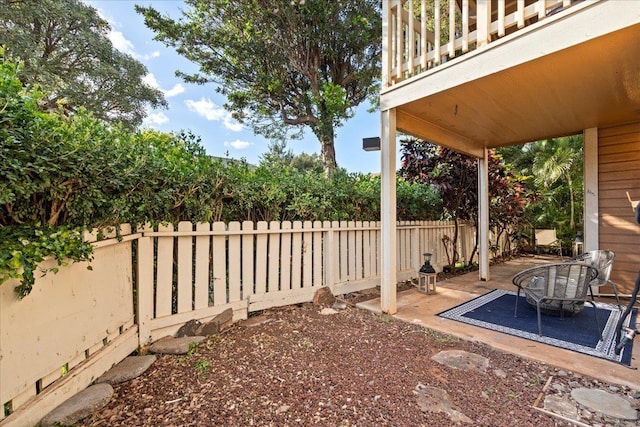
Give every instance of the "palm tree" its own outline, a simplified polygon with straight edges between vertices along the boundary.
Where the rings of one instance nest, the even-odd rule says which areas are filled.
[[[540,141],[534,146],[535,154],[531,170],[536,184],[541,187],[550,198],[558,200],[564,187],[569,193],[569,226],[571,230],[575,230],[576,218],[576,190],[582,186],[583,152],[582,135],[571,136]]]

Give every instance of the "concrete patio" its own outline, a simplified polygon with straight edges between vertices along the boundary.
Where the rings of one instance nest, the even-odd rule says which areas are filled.
[[[519,271],[539,264],[562,261],[556,257],[522,257],[491,267],[491,281],[478,281],[478,273],[474,272],[437,282],[437,292],[427,295],[414,289],[397,293],[397,313],[393,316],[404,321],[420,324],[428,328],[452,335],[464,340],[482,342],[494,348],[526,358],[592,377],[602,381],[619,385],[625,385],[635,390],[640,390],[640,343],[635,343],[632,354],[631,368],[610,361],[478,327],[439,317],[436,314],[496,288],[514,290],[511,279]],[[358,303],[359,308],[380,312],[380,298]],[[612,299],[605,299],[605,302],[616,302]]]

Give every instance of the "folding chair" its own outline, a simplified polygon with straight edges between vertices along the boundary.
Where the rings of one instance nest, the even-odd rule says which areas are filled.
[[[536,253],[540,254],[540,249],[545,248],[551,251],[558,251],[558,255],[562,257],[561,241],[557,237],[556,233],[556,229],[535,229],[535,247]]]

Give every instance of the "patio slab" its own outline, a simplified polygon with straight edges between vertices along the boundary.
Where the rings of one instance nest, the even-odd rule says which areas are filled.
[[[393,316],[404,321],[421,325],[469,341],[485,343],[497,349],[546,364],[592,377],[601,381],[619,385],[624,385],[636,390],[640,390],[640,342],[635,343],[632,355],[631,368],[609,361],[513,336],[439,317],[437,313],[467,301],[477,296],[496,288],[513,290],[511,279],[515,273],[536,264],[549,261],[542,259],[526,258],[491,267],[491,281],[480,281],[476,272],[452,278],[446,281],[438,282],[437,293],[426,295],[413,289],[397,293],[397,313]],[[379,298],[356,304],[360,308],[381,313]]]

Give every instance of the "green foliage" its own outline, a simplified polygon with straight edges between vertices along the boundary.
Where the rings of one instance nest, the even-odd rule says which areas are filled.
[[[119,125],[108,125],[82,108],[70,117],[55,111],[43,112],[37,107],[42,95],[32,89],[25,89],[18,78],[19,70],[15,63],[3,58],[0,64],[0,175],[0,222],[2,258],[0,264],[0,281],[15,278],[22,282],[17,291],[22,296],[28,294],[34,284],[35,272],[56,272],[58,266],[46,269],[38,264],[50,256],[61,266],[70,261],[90,260],[92,246],[82,242],[80,229],[113,226],[127,222],[134,225],[164,222],[255,221],[336,220],[375,221],[379,219],[380,201],[380,178],[375,176],[349,173],[341,169],[326,177],[317,155],[294,155],[286,149],[286,144],[274,145],[257,167],[234,161],[223,162],[206,155],[198,137],[188,132],[166,133],[149,130],[133,132]],[[430,187],[399,180],[400,219],[429,219],[428,215],[440,215],[437,194]]]
[[[427,184],[434,186],[440,197],[445,218],[453,219],[455,226],[453,236],[447,236],[443,241],[450,266],[454,266],[458,260],[457,243],[459,220],[470,220],[477,224],[478,201],[477,160],[453,150],[420,140],[409,139],[402,141],[402,167],[399,174],[411,182]],[[501,161],[492,151],[487,158],[488,169],[490,208],[490,224],[497,232],[495,245],[502,234],[518,228],[529,196],[518,177],[507,171]],[[473,260],[473,254],[469,257]]]
[[[523,215],[527,220],[530,228],[557,228],[559,238],[563,240],[564,246],[570,247],[570,243],[578,232],[582,232],[584,198],[583,187],[583,140],[581,135],[550,139],[522,145],[502,148],[498,151],[509,171],[520,177],[524,190],[536,195],[526,206]]]
[[[0,284],[9,279],[20,279],[20,285],[14,288],[20,299],[29,294],[35,281],[37,271],[43,276],[49,272],[57,273],[59,266],[66,266],[69,262],[88,261],[92,260],[92,245],[83,241],[81,231],[70,229],[66,227],[50,227],[46,226],[41,228],[27,227],[0,227]],[[49,267],[44,267],[43,261],[51,256],[56,262],[55,266]]]
[[[415,220],[438,219],[443,217],[443,212],[442,201],[435,187],[418,183],[413,183],[408,181],[401,177],[397,179],[396,193],[397,201],[397,217],[403,220]]]
[[[20,80],[29,86],[39,85],[47,92],[41,101],[41,107],[49,111],[62,108],[67,112],[77,112],[80,107],[84,107],[100,119],[107,120],[119,119],[129,128],[139,125],[146,114],[146,107],[158,107],[167,105],[162,92],[146,84],[142,79],[147,73],[146,67],[134,58],[115,49],[107,36],[109,24],[99,16],[95,9],[78,0],[0,0],[0,43],[4,45],[8,55],[20,60],[23,66],[19,74]]]
[[[335,128],[353,115],[355,107],[377,92],[377,83],[380,77],[381,35],[380,0],[318,1],[258,0],[213,1],[187,0],[182,17],[178,20],[162,15],[151,7],[135,7],[144,16],[146,25],[157,33],[156,39],[176,48],[177,52],[200,66],[200,72],[192,75],[180,73],[188,82],[217,82],[217,90],[227,97],[227,107],[236,119],[251,126],[256,132],[274,140],[280,140],[301,135],[305,127],[311,130],[321,143],[322,160],[326,171],[332,173],[336,166],[334,147]]]

